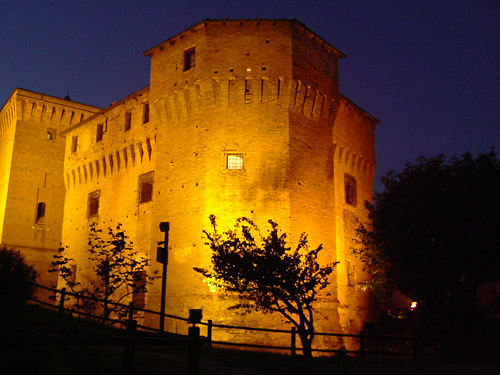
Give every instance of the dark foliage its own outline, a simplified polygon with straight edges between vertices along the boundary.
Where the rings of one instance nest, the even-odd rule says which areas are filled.
[[[7,305],[16,304],[26,302],[29,298],[33,296],[34,290],[34,284],[38,275],[34,269],[26,264],[24,258],[19,251],[4,248],[0,248],[0,304]]]
[[[317,294],[329,284],[328,279],[336,263],[321,267],[317,261],[318,254],[322,249],[321,245],[315,249],[309,249],[307,235],[302,234],[297,247],[293,251],[286,243],[286,234],[280,232],[276,223],[270,220],[271,229],[267,236],[262,236],[255,224],[247,218],[238,219],[234,229],[221,234],[217,230],[216,220],[214,215],[210,216],[213,232],[204,231],[212,252],[212,271],[198,268],[193,268],[205,276],[215,285],[225,291],[238,293],[246,302],[232,307],[246,311],[259,310],[265,313],[278,312],[295,327],[302,343],[304,355],[311,356],[311,345],[314,338],[314,323],[313,304],[317,298]]]
[[[423,323],[434,335],[450,337],[456,334],[477,331],[478,327],[473,325],[478,322],[474,309],[477,288],[482,282],[500,279],[500,268],[497,261],[500,244],[497,225],[500,221],[500,165],[493,150],[487,154],[481,154],[476,157],[468,154],[448,160],[442,155],[431,158],[420,157],[413,163],[408,163],[402,172],[389,171],[382,180],[385,186],[384,192],[376,194],[373,206],[368,204],[372,228],[361,227],[359,232],[362,246],[355,250],[364,262],[368,271],[374,276],[371,287],[397,289],[418,302]]]
[[[89,265],[92,269],[95,276],[88,284],[84,285],[75,279],[74,268],[74,259],[67,257],[68,249],[64,247],[59,248],[59,254],[54,256],[55,260],[52,263],[52,269],[48,272],[58,272],[60,278],[64,280],[66,286],[74,293],[102,301],[102,313],[103,321],[111,316],[121,319],[125,317],[127,310],[113,304],[114,303],[121,303],[128,297],[134,294],[146,294],[148,286],[159,276],[153,275],[148,276],[146,271],[150,263],[149,259],[139,255],[138,251],[134,249],[133,243],[129,241],[125,231],[120,224],[113,228],[108,228],[107,236],[103,235],[102,230],[94,223],[90,228],[88,243],[88,253]],[[88,312],[99,312],[96,303],[89,299],[79,298],[76,304],[76,308]]]

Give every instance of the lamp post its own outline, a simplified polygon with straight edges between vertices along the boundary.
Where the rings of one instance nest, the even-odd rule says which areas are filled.
[[[160,231],[164,233],[164,240],[157,243],[164,246],[157,246],[157,261],[162,264],[162,279],[161,296],[160,319],[160,331],[164,332],[164,318],[165,310],[166,288],[167,275],[168,255],[169,226],[169,222],[161,222],[159,226],[160,227]]]

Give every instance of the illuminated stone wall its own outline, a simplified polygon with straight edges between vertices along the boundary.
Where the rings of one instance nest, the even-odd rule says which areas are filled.
[[[158,226],[161,221],[170,221],[170,251],[167,286],[167,313],[186,316],[190,308],[203,308],[205,318],[224,324],[286,328],[279,316],[254,314],[243,316],[228,311],[227,307],[238,303],[238,297],[211,291],[208,284],[191,268],[210,266],[210,252],[202,235],[202,229],[209,229],[209,214],[217,215],[220,230],[231,228],[237,216],[251,217],[265,232],[267,220],[274,219],[288,234],[294,246],[301,232],[308,232],[312,246],[324,244],[321,262],[341,261],[328,289],[318,300],[317,331],[358,333],[366,316],[367,296],[355,287],[355,281],[364,278],[360,267],[349,253],[356,219],[366,220],[362,202],[372,199],[372,184],[375,165],[374,142],[375,119],[339,94],[337,62],[344,55],[297,21],[255,21],[210,21],[202,22],[145,52],[151,59],[151,80],[150,85],[64,132],[66,139],[64,170],[66,193],[62,242],[69,247],[78,264],[77,281],[85,281],[90,275],[85,249],[91,222],[98,222],[103,229],[121,222],[138,250],[155,260],[157,241],[164,240]],[[230,332],[214,339],[289,345],[289,337]],[[154,172],[153,200],[143,203],[139,201],[139,178],[147,172]],[[345,173],[356,180],[357,205],[345,204]],[[147,295],[147,308],[160,310],[160,284],[158,280]],[[227,169],[227,153],[242,154],[244,166],[240,171]],[[88,197],[99,191],[99,212],[88,217]],[[168,320],[165,325],[169,331],[183,333],[188,329],[185,323]],[[338,344],[338,340],[317,338],[314,343],[332,347]],[[143,121],[146,103],[150,112],[149,121]],[[157,319],[145,316],[146,323],[157,325]],[[131,116],[130,129],[126,129],[127,113]],[[150,272],[161,269],[155,261]],[[194,54],[194,65],[185,59]]]
[[[342,328],[345,332],[360,332],[365,321],[372,321],[369,312],[369,295],[358,287],[357,283],[366,280],[367,275],[362,271],[362,266],[358,260],[352,256],[353,240],[358,223],[367,223],[367,213],[364,203],[373,199],[373,181],[375,169],[375,157],[374,136],[377,120],[346,98],[342,97],[333,130],[333,160],[335,179],[335,213],[337,228],[336,232],[337,250],[337,259],[340,263],[337,267],[337,288],[340,305],[338,309]],[[356,184],[356,193],[355,202],[348,202],[346,195],[346,178],[353,178]]]
[[[4,105],[0,113],[0,245],[20,250],[26,258],[28,264],[34,265],[40,276],[39,281],[46,285],[55,285],[54,275],[47,272],[53,255],[60,244],[65,190],[62,177],[65,140],[60,134],[62,130],[79,122],[84,118],[96,112],[97,108],[17,88]],[[44,204],[39,210],[38,204]]]
[[[152,121],[144,122],[144,113],[148,100],[148,88],[133,94],[91,117],[77,126],[64,132],[67,139],[64,163],[66,194],[65,199],[62,243],[69,248],[77,266],[76,273],[77,280],[84,283],[91,281],[92,274],[88,258],[87,247],[90,225],[96,222],[103,231],[103,238],[106,238],[108,227],[116,227],[118,223],[122,223],[134,246],[142,254],[152,258],[151,249],[156,249],[156,239],[152,234],[152,228],[157,229],[158,224],[152,222],[156,196],[149,202],[138,205],[137,196],[138,179],[141,175],[155,170],[156,148],[156,123]],[[89,213],[89,194],[99,194],[98,214]],[[127,113],[130,113],[130,128],[126,130]],[[98,128],[102,129],[102,138],[98,140]]]

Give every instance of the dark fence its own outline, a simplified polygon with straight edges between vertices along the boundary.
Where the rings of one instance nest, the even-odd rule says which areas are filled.
[[[225,325],[221,324],[215,324],[211,319],[205,322],[199,320],[196,323],[207,327],[206,336],[200,340],[201,344],[206,344],[209,348],[213,345],[246,348],[252,348],[261,350],[286,351],[293,356],[302,349],[297,343],[297,333],[295,327],[287,330]],[[316,332],[314,336],[324,336],[344,338],[352,338],[360,344],[358,350],[312,348],[312,352],[323,353],[347,354],[356,355],[363,360],[368,355],[386,355],[413,356],[416,360],[423,352],[416,336],[400,335],[387,335],[369,334],[363,331],[358,334],[348,334]],[[87,299],[99,303],[117,306],[128,311],[127,327],[131,324],[144,331],[156,332],[161,333],[159,329],[142,325],[138,325],[134,318],[137,312],[143,312],[158,316],[158,322],[167,318],[193,323],[187,318],[136,307],[132,303],[128,305],[100,300],[90,297],[68,292],[64,288],[60,290],[37,285],[37,287],[53,292],[55,299],[54,305],[38,300],[34,301],[58,310],[60,314],[68,313],[84,316],[89,318],[103,320],[102,316],[93,314],[76,309],[66,307],[65,303],[70,296],[77,299]],[[222,330],[226,329],[237,330],[266,332],[290,335],[290,346],[284,346],[268,345],[214,340],[214,333],[216,329]],[[124,324],[124,320],[107,318],[108,323],[115,323]],[[199,336],[199,328],[194,325],[189,329],[196,328]],[[167,345],[168,340],[163,344]]]

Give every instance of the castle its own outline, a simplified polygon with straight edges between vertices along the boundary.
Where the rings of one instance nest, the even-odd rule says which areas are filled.
[[[214,291],[192,267],[209,267],[211,255],[201,231],[210,227],[209,215],[216,215],[220,229],[229,229],[238,217],[245,216],[254,220],[264,232],[267,220],[274,219],[287,234],[293,247],[302,231],[308,233],[313,246],[323,244],[322,262],[339,261],[328,288],[317,303],[316,330],[326,332],[358,332],[367,318],[368,295],[355,286],[365,277],[358,262],[349,254],[357,220],[367,220],[363,202],[372,199],[372,186],[375,168],[374,132],[378,120],[339,93],[338,60],[345,55],[297,20],[205,20],[147,50],[144,55],[151,58],[150,85],[103,109],[17,89],[3,107],[0,114],[0,244],[20,249],[42,274],[60,242],[69,248],[76,263],[76,279],[84,282],[90,276],[86,250],[90,224],[95,223],[104,228],[122,223],[137,250],[154,260],[158,241],[164,240],[158,223],[170,222],[170,234],[166,310],[170,314],[185,316],[190,308],[201,308],[205,317],[217,323],[271,327],[285,327],[279,316],[253,314],[243,317],[226,310],[238,298]],[[158,280],[145,296],[148,309],[159,310],[160,284]],[[166,329],[172,332],[185,332],[185,323],[166,322]],[[151,273],[162,266],[153,261]],[[334,345],[325,337],[320,345]],[[258,339],[266,341],[265,332]]]

